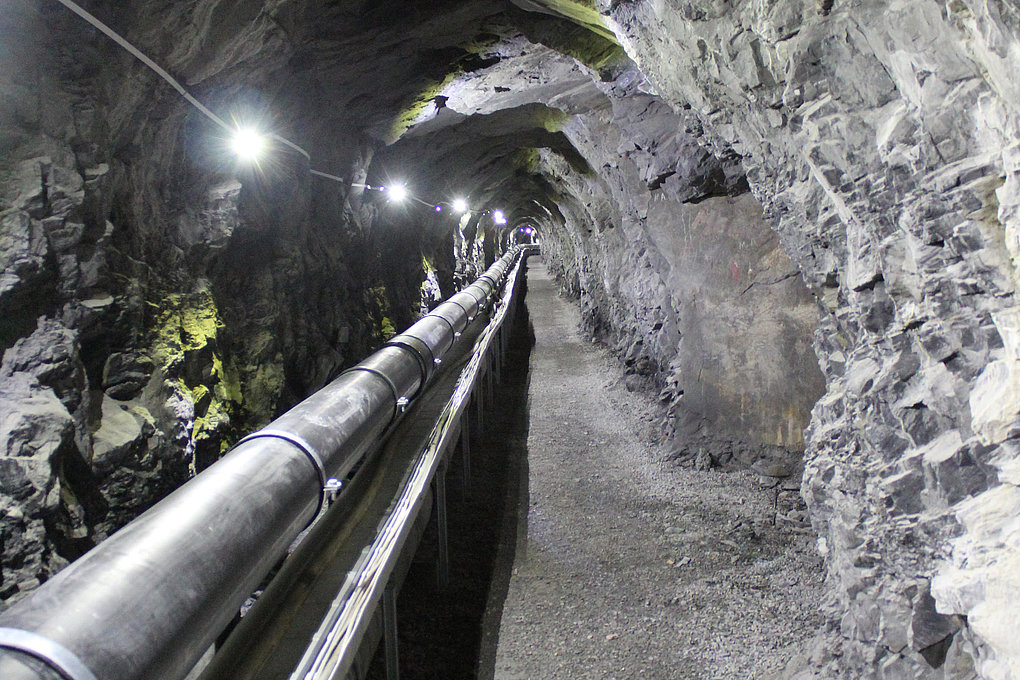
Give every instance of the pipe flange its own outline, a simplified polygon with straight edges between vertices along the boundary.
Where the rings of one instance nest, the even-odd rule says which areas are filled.
[[[474,320],[477,315],[473,316],[470,313],[464,306],[452,298],[445,301],[447,303],[455,305],[459,307],[464,311],[466,319],[466,325],[470,325]],[[435,315],[443,319],[453,328],[452,324],[450,324],[448,320],[441,316]],[[474,300],[474,296],[471,296]],[[433,316],[431,313],[429,316]]]
[[[287,431],[267,428],[248,435],[236,443],[233,448],[236,448],[242,444],[252,440],[264,438],[278,439],[288,442],[300,450],[309,459],[316,471],[319,481],[319,499],[318,508],[321,509],[325,498],[325,489],[328,483],[328,476],[322,459],[314,447],[302,438]]]
[[[381,378],[388,386],[393,396],[393,411],[389,422],[387,428],[394,422],[399,412],[399,408],[398,403],[401,396],[394,382],[386,375],[377,369],[359,366],[356,366],[341,373],[341,376],[348,373],[359,372],[365,372]]]
[[[72,652],[58,643],[38,634],[15,628],[0,627],[0,648],[18,651],[40,660],[67,680],[97,680],[95,674]]]

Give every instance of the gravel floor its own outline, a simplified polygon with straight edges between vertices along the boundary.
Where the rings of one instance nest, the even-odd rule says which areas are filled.
[[[520,541],[499,632],[494,676],[500,680],[563,678],[698,678],[741,679],[778,677],[790,657],[820,626],[821,565],[808,529],[775,520],[780,495],[797,503],[796,492],[772,488],[754,473],[697,471],[665,462],[666,454],[651,443],[655,409],[646,396],[626,391],[616,360],[579,337],[577,307],[558,296],[544,266],[534,257],[530,266],[528,302],[536,338],[531,367],[527,538]]]

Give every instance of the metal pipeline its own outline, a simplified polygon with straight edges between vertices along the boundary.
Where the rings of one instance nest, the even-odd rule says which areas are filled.
[[[474,285],[466,296],[474,310],[446,302],[368,358],[258,431],[243,439],[224,457],[0,615],[0,677],[36,680],[59,677],[69,680],[177,679],[185,676],[234,617],[239,608],[321,508],[324,488],[350,471],[426,385],[467,324],[488,302],[521,250],[518,246],[504,255],[485,273],[485,286]]]

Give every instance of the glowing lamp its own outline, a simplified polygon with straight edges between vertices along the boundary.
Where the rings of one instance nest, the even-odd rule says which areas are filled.
[[[500,225],[505,225],[507,221],[504,214],[501,210],[495,210],[493,213],[493,220],[495,224]]]
[[[467,212],[468,206],[466,200],[461,198],[459,198],[454,200],[452,205],[454,210],[459,213]]]
[[[398,202],[402,201],[407,198],[408,192],[405,186],[401,184],[397,184],[387,188],[390,200]]]
[[[440,213],[438,212],[442,212],[442,208],[441,205],[437,204],[434,208],[435,212]]]
[[[264,137],[251,128],[240,128],[235,132],[231,142],[231,147],[234,153],[240,158],[247,161],[256,161],[265,148],[265,142]]]

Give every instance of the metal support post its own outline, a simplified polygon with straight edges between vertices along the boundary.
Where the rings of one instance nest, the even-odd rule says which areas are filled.
[[[502,365],[504,360],[503,343],[503,329],[501,328],[497,334],[494,352],[495,380],[497,384],[502,384]]]
[[[440,588],[447,588],[449,581],[449,563],[448,540],[447,511],[446,478],[447,465],[445,459],[438,467],[434,481],[437,524],[438,534],[438,579]]]
[[[487,394],[486,405],[490,410],[494,405],[494,385],[493,380],[494,374],[493,365],[495,362],[495,358],[490,346],[490,350],[486,357],[485,361],[487,365],[487,368],[485,380],[487,388]]]
[[[465,492],[469,489],[470,485],[471,467],[470,435],[470,418],[465,415],[461,415],[461,426],[460,445],[463,467],[463,477]]]
[[[475,413],[476,437],[479,437],[484,430],[483,417],[484,406],[483,403],[483,385],[480,379],[475,384],[474,396],[475,406],[476,406]]]
[[[399,680],[399,646],[397,622],[397,594],[394,586],[391,582],[383,592],[382,603],[382,608],[384,631],[386,675],[387,680]]]

